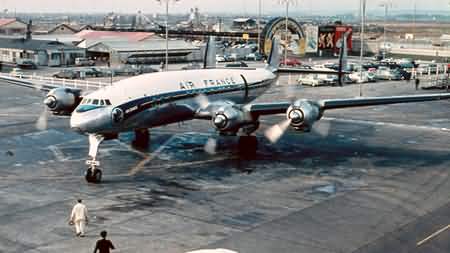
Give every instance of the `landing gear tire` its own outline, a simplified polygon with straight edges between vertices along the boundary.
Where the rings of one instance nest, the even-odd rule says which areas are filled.
[[[257,136],[240,136],[238,144],[238,146],[240,154],[244,155],[245,156],[252,156],[256,155],[256,153],[258,146],[258,141],[256,137]]]
[[[88,168],[85,173],[85,178],[88,183],[100,183],[102,178],[102,172],[100,169],[96,168]]]

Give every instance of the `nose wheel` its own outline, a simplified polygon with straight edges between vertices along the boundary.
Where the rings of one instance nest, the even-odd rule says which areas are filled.
[[[85,178],[88,183],[100,183],[102,178],[102,170],[98,168],[100,162],[93,160],[91,161],[87,161],[86,163],[90,166],[86,169],[85,174]]]
[[[100,169],[96,168],[93,168],[91,167],[87,169],[85,173],[85,178],[88,183],[100,183],[102,178],[102,172]]]

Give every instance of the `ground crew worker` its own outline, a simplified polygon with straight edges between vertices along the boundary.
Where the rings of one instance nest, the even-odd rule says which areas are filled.
[[[102,231],[101,230],[100,235],[103,238],[99,240],[98,240],[95,247],[94,252],[94,253],[98,253],[97,252],[98,249],[99,253],[110,253],[110,249],[116,249],[110,240],[106,240],[107,232],[108,231]]]
[[[88,222],[88,215],[86,206],[83,204],[81,199],[78,199],[77,202],[73,208],[70,217],[69,224],[74,225],[75,225],[76,235],[77,236],[83,237],[85,236],[85,232],[84,231],[85,227]]]

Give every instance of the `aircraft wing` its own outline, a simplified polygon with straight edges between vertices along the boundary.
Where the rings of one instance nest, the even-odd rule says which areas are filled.
[[[382,105],[403,103],[420,102],[439,100],[450,99],[450,93],[443,93],[441,94],[434,94],[412,95],[400,96],[378,97],[371,97],[351,98],[337,99],[309,100],[309,102],[318,107],[321,112],[331,109],[335,109],[355,107]],[[279,103],[262,103],[248,104],[243,107],[244,111],[248,112],[255,116],[277,114],[285,113],[292,104],[288,102],[281,102]]]

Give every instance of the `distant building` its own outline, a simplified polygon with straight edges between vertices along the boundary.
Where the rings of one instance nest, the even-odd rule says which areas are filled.
[[[27,29],[27,23],[26,23],[14,18],[3,18],[5,19],[0,19],[0,35],[22,35],[26,33]]]
[[[140,64],[159,63],[165,60],[166,43],[164,39],[157,38],[159,39],[155,39],[138,42],[120,41],[114,40],[99,42],[96,44],[89,46],[87,49],[88,56],[98,59],[103,59],[108,62],[110,58],[113,64],[122,64],[126,63],[133,64]],[[169,40],[169,62],[183,62],[195,60],[200,57],[199,48],[189,43],[182,40]]]
[[[78,30],[72,27],[67,24],[60,24],[56,26],[48,31],[47,34],[58,34],[56,35],[65,34],[74,34],[78,32]]]
[[[32,61],[38,65],[45,66],[50,66],[73,65],[75,62],[75,58],[80,57],[85,57],[86,53],[84,49],[69,45],[56,41],[52,41],[28,39],[10,39],[2,38],[0,41],[0,61],[8,63],[16,63],[26,59]]]
[[[238,18],[233,20],[232,28],[234,29],[241,30],[251,30],[256,29],[256,20],[255,20],[251,18]]]

